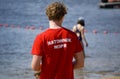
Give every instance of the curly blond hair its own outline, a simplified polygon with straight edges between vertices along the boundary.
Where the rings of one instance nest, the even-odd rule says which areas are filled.
[[[46,9],[46,15],[47,15],[49,20],[59,20],[57,21],[61,20],[64,15],[67,14],[67,9],[65,5],[61,2],[54,2],[50,4],[49,4]]]

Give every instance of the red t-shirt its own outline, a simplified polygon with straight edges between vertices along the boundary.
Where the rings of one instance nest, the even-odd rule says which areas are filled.
[[[73,66],[72,62],[74,53],[76,53],[82,51],[82,47],[75,33],[67,29],[62,27],[63,28],[55,29],[48,29],[42,33],[37,35],[34,41],[34,43],[32,49],[32,53],[33,55],[37,55],[42,56],[42,67],[41,72],[40,79],[74,79],[73,72]]]

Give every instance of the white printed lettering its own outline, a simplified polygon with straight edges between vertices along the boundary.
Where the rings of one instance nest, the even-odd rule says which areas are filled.
[[[52,40],[47,42],[49,46],[50,45],[56,44],[60,43],[71,42],[71,39],[69,38],[66,38],[62,39]]]
[[[55,44],[54,49],[66,48],[67,46],[67,44],[58,44],[60,45],[56,45]]]

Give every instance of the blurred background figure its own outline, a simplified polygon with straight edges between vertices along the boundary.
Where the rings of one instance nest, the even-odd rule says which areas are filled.
[[[79,40],[82,44],[84,50],[84,44],[87,48],[88,47],[88,43],[84,34],[84,31],[85,21],[83,17],[79,17],[76,25],[75,24],[73,28],[73,32],[75,32],[78,37]],[[84,58],[85,56],[85,50],[84,52]]]

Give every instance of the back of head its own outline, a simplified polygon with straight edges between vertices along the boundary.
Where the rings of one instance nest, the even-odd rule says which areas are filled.
[[[85,26],[85,22],[83,17],[79,17],[77,23],[78,24],[83,25],[81,26]]]
[[[54,2],[50,4],[49,4],[46,9],[46,15],[47,15],[49,20],[61,20],[66,13],[67,15],[67,9],[65,5],[61,2]]]

